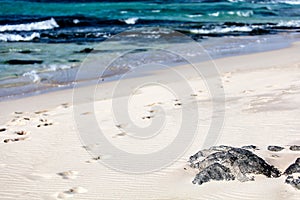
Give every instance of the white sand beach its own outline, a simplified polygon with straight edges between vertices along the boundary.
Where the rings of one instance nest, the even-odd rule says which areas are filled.
[[[189,157],[201,149],[211,123],[212,113],[211,91],[207,88],[205,81],[188,66],[178,66],[173,69],[188,78],[182,80],[191,86],[193,93],[186,93],[178,97],[165,88],[179,88],[183,83],[166,79],[169,71],[160,70],[138,77],[122,80],[122,84],[127,84],[153,81],[164,82],[165,87],[153,84],[133,90],[128,105],[128,112],[132,122],[146,128],[158,116],[167,119],[160,133],[150,138],[142,139],[136,138],[121,130],[129,126],[131,122],[119,122],[113,114],[113,102],[127,98],[121,94],[112,99],[110,93],[114,88],[116,82],[101,82],[96,89],[94,85],[82,87],[76,90],[83,94],[91,89],[95,90],[94,99],[86,98],[79,102],[73,100],[73,90],[63,90],[19,99],[0,102],[1,113],[0,120],[0,157],[0,199],[10,200],[25,199],[76,199],[80,200],[111,199],[232,199],[264,200],[286,199],[290,200],[299,199],[299,191],[284,182],[285,176],[275,179],[257,175],[255,181],[244,182],[234,181],[213,181],[200,185],[193,185],[192,181],[197,172],[189,167],[187,162]],[[214,61],[219,70],[225,97],[224,122],[214,145],[228,145],[238,147],[245,145],[256,145],[260,150],[254,151],[269,163],[283,171],[300,156],[300,151],[289,151],[289,145],[299,145],[300,115],[300,43],[295,43],[288,48],[266,52],[218,59]],[[82,144],[81,136],[96,130],[95,123],[90,122],[88,116],[95,115],[97,124],[108,141],[119,149],[135,154],[148,154],[165,148],[174,140],[179,129],[183,122],[180,117],[184,109],[192,109],[197,104],[199,121],[195,138],[186,146],[178,159],[164,167],[153,172],[137,174],[118,171],[105,164],[110,155],[90,155],[87,150],[94,148],[93,144]],[[267,145],[278,145],[286,148],[282,152],[271,152],[267,150]],[[87,127],[86,133],[79,133],[77,117],[83,116],[80,126]],[[74,102],[80,104],[80,113],[74,113]],[[94,110],[84,110],[84,106],[92,103]],[[188,126],[184,131],[190,131]],[[206,66],[205,62],[199,66]],[[156,161],[149,160],[149,164]]]

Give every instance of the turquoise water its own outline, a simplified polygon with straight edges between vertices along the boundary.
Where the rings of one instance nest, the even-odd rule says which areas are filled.
[[[296,0],[206,0],[146,1],[102,1],[92,0],[86,1],[82,0],[72,1],[29,0],[25,1],[0,0],[0,97],[42,90],[51,87],[62,87],[71,85],[78,68],[91,50],[103,42],[122,32],[138,28],[145,28],[145,33],[136,35],[132,34],[123,38],[121,42],[105,44],[103,49],[100,53],[108,57],[117,54],[119,50],[131,48],[131,44],[143,45],[151,38],[151,43],[155,43],[156,39],[161,47],[171,45],[182,48],[182,55],[198,57],[196,50],[188,49],[188,45],[184,46],[180,38],[170,37],[163,45],[159,39],[166,34],[172,35],[172,31],[179,32],[190,37],[203,46],[213,58],[231,55],[236,55],[286,46],[292,41],[299,38],[298,33],[300,29],[300,1]],[[120,72],[138,63],[141,58],[146,62],[180,63],[178,58],[155,55],[148,52],[134,52],[131,58],[115,66]],[[95,77],[87,75],[87,79]]]
[[[111,35],[118,33],[133,27],[146,27],[151,26],[169,28],[182,32],[198,39],[202,36],[247,35],[267,34],[276,33],[288,30],[298,30],[300,27],[300,2],[297,0],[265,0],[261,1],[245,0],[223,0],[205,1],[201,0],[154,1],[132,1],[128,2],[118,1],[109,2],[85,1],[57,1],[20,1],[6,0],[1,1],[0,14],[0,41],[23,41],[46,42],[59,42],[100,41],[104,40]]]

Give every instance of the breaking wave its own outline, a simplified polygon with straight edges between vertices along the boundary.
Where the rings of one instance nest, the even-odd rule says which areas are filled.
[[[129,18],[123,21],[127,24],[135,24],[138,20],[140,18],[134,17],[133,18]]]
[[[51,19],[43,21],[38,22],[34,22],[25,24],[5,25],[0,25],[0,32],[9,31],[25,31],[42,30],[46,30],[55,28],[59,27],[59,26],[55,20],[53,19],[55,18],[51,18]]]
[[[247,26],[244,26],[240,27],[217,27],[213,29],[191,29],[190,32],[194,34],[214,34],[216,33],[221,34],[233,32],[250,32],[255,28],[253,27]]]
[[[15,34],[5,33],[1,34],[0,32],[0,41],[8,42],[21,41],[30,41],[37,38],[40,38],[40,33],[34,32],[31,34],[27,35]]]

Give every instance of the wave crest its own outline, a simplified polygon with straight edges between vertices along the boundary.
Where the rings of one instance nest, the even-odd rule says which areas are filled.
[[[55,20],[53,19],[55,18],[51,18],[51,19],[43,21],[38,22],[34,22],[25,24],[7,25],[1,25],[0,28],[0,32],[9,31],[27,31],[40,30],[44,30],[51,29],[59,27],[59,26]]]
[[[0,33],[0,41],[8,42],[19,41],[30,41],[36,38],[40,38],[40,34],[36,32],[31,33],[33,34],[28,35],[12,34],[7,33],[3,34]]]

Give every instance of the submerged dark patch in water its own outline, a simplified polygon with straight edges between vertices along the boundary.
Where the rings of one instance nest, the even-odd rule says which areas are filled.
[[[13,60],[9,60],[5,62],[6,64],[15,65],[25,65],[40,64],[44,62],[41,60],[26,60],[12,59]]]

